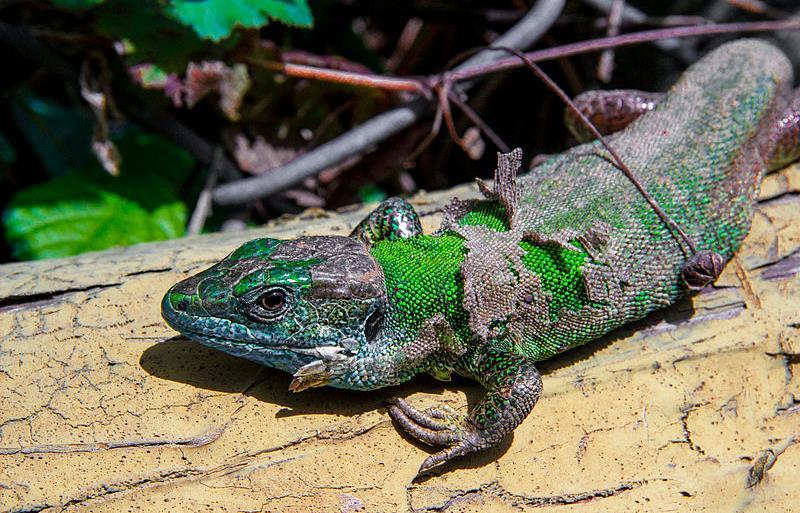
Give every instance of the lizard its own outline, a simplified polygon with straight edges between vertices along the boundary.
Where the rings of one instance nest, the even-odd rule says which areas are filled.
[[[585,110],[610,110],[612,118],[628,117],[608,139],[655,201],[689,238],[680,238],[612,162],[608,151],[595,139],[556,155],[523,174],[521,149],[499,155],[493,185],[478,180],[484,199],[454,200],[444,208],[442,225],[435,233],[425,235],[413,206],[398,197],[385,200],[347,236],[306,236],[291,240],[264,238],[248,241],[212,267],[173,285],[162,298],[162,316],[173,329],[203,344],[292,374],[291,391],[327,385],[344,389],[369,390],[399,384],[423,372],[446,381],[455,373],[478,381],[487,393],[466,415],[444,405],[421,411],[401,398],[391,399],[387,412],[401,428],[424,443],[442,448],[423,461],[420,474],[462,455],[495,446],[528,416],[543,391],[537,362],[590,341],[672,303],[714,281],[748,233],[760,182],[766,170],[798,157],[798,102],[792,102],[792,72],[786,57],[772,45],[758,40],[741,40],[722,45],[691,66],[662,98],[615,92],[582,99]]]

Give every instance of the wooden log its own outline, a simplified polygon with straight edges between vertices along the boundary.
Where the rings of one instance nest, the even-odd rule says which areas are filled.
[[[501,447],[468,457],[424,481],[412,481],[428,450],[397,433],[384,408],[387,398],[399,394],[421,409],[441,401],[463,411],[482,391],[467,381],[447,385],[422,377],[400,387],[369,392],[316,389],[296,394],[287,391],[290,376],[207,348],[178,336],[161,321],[158,301],[170,284],[213,263],[246,239],[260,236],[291,237],[300,234],[346,233],[369,209],[340,213],[312,212],[245,233],[212,235],[117,249],[72,258],[0,265],[0,509],[8,511],[273,511],[277,512],[518,511],[800,511],[795,484],[800,464],[800,378],[800,167],[792,167],[768,177],[750,235],[715,287],[609,337],[550,361],[543,366],[545,393],[534,412]],[[465,185],[449,192],[421,196],[415,202],[428,230],[437,225],[439,208],[453,195],[476,196],[475,188]]]

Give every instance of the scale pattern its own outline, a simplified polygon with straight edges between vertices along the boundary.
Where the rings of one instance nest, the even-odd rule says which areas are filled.
[[[471,329],[485,341],[502,336],[510,337],[518,353],[538,361],[590,340],[675,301],[686,292],[680,271],[689,254],[622,173],[615,168],[603,147],[596,142],[573,148],[516,179],[508,170],[519,164],[520,154],[501,155],[494,191],[485,190],[486,202],[453,202],[442,227],[463,235],[467,250],[461,266]],[[755,196],[765,167],[761,156],[768,152],[770,127],[782,109],[783,84],[791,84],[791,70],[785,57],[771,45],[751,40],[725,45],[691,68],[652,111],[609,140],[662,208],[692,237],[699,249],[717,252],[728,260],[749,230]],[[497,208],[513,211],[507,223],[497,223]]]
[[[478,380],[487,392],[466,416],[440,408],[422,412],[398,398],[387,407],[393,419],[411,435],[428,444],[446,446],[423,462],[421,472],[461,455],[496,445],[527,416],[541,394],[542,382],[534,362],[589,341],[675,301],[690,289],[704,286],[734,253],[749,229],[754,203],[767,158],[792,159],[799,126],[796,113],[786,111],[792,77],[787,59],[776,49],[760,41],[744,40],[722,46],[691,67],[655,107],[609,140],[663,210],[692,238],[699,252],[692,255],[596,142],[578,146],[517,177],[523,158],[520,150],[500,155],[493,185],[478,181],[485,200],[455,200],[446,208],[439,232],[423,236],[417,215],[408,203],[396,198],[385,201],[348,236],[307,237],[286,241],[262,239],[247,243],[218,264],[173,286],[162,301],[162,315],[172,327],[205,344],[294,374],[291,391],[326,385],[342,388],[368,390],[400,383],[423,371],[445,380],[454,372]]]

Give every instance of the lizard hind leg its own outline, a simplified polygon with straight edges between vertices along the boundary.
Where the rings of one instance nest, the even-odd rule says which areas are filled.
[[[635,90],[591,90],[580,94],[574,98],[575,105],[596,127],[602,134],[606,135],[623,129],[643,114],[653,109],[663,95],[662,93],[654,93]],[[581,142],[591,141],[594,137],[572,110],[566,109],[564,115],[565,124],[576,139]]]
[[[591,90],[580,94],[574,98],[575,104],[598,129],[604,135],[616,132],[625,128],[643,114],[653,109],[663,97],[663,93],[654,93],[635,90]],[[796,88],[790,95],[788,105],[777,120],[770,135],[769,146],[767,154],[767,169],[778,170],[800,158],[800,88]],[[594,138],[571,110],[567,109],[564,114],[565,124],[578,141],[587,142]]]

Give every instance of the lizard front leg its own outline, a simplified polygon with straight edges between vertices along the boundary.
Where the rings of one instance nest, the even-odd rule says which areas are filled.
[[[349,236],[358,239],[369,245],[381,240],[394,240],[413,237],[422,233],[422,229],[418,215],[414,209],[406,200],[396,197],[392,197],[385,200],[357,225]]]
[[[519,425],[531,411],[541,394],[542,384],[540,375],[532,362],[508,350],[491,346],[482,346],[466,354],[460,359],[456,369],[459,373],[475,379],[485,387],[486,394],[467,416],[460,415],[448,408],[434,408],[421,412],[399,398],[393,400],[389,407],[389,414],[408,433],[428,445],[443,445],[447,448],[428,457],[418,471],[423,473],[456,457],[496,445]]]

